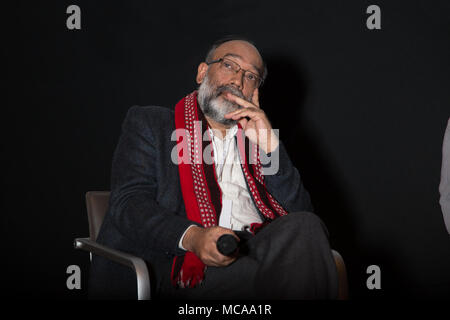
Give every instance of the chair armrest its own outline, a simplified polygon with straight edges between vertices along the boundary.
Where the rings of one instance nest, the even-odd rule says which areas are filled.
[[[347,273],[344,261],[342,257],[336,250],[332,250],[332,252],[336,265],[338,273],[338,300],[347,300],[348,298],[348,286]]]
[[[74,241],[74,245],[75,249],[81,249],[106,258],[134,269],[137,279],[137,284],[138,300],[148,300],[151,298],[150,289],[150,281],[149,274],[145,260],[127,253],[112,249],[93,241],[89,238],[76,238]]]

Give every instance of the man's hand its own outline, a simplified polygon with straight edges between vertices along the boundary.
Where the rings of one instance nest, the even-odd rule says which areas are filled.
[[[228,119],[239,120],[239,122],[243,128],[245,133],[249,140],[257,144],[266,154],[275,150],[279,143],[278,137],[276,136],[266,115],[259,105],[259,93],[257,87],[253,93],[252,103],[245,100],[230,93],[226,93],[225,98],[243,107],[244,108],[236,110],[225,115],[224,117]],[[251,119],[247,121],[246,116]]]
[[[219,267],[228,265],[234,261],[237,257],[230,257],[222,255],[217,249],[217,241],[219,237],[225,234],[230,234],[235,236],[239,241],[239,238],[234,234],[232,230],[217,226],[208,228],[202,228],[195,226],[189,228],[184,237],[182,243],[183,247],[192,252],[205,264],[209,266]]]

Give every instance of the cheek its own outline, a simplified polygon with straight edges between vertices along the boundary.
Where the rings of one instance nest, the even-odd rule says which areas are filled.
[[[247,91],[245,90],[244,89],[243,93],[247,101],[252,101],[253,97],[254,90]]]
[[[208,77],[211,83],[212,84],[216,87],[217,87],[225,83],[226,82],[226,78],[224,78],[219,72],[215,72],[213,71],[208,74]]]

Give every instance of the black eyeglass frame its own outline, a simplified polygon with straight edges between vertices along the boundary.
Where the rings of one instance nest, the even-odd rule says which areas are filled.
[[[259,83],[256,87],[256,88],[260,88],[262,85],[264,81],[262,77],[258,75],[251,71],[243,69],[238,63],[227,58],[219,58],[219,59],[208,62],[205,62],[208,66],[215,63],[219,63],[225,60],[225,59],[232,62],[236,64],[239,68],[236,72],[237,73],[242,70],[244,71],[244,76],[246,72],[248,72],[255,76],[259,81]]]

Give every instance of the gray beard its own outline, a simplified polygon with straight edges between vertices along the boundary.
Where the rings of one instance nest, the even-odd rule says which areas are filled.
[[[231,126],[236,124],[238,120],[226,119],[224,115],[238,109],[242,109],[242,106],[239,105],[225,99],[221,94],[225,92],[229,92],[248,101],[239,90],[232,86],[221,86],[216,88],[211,82],[207,74],[203,81],[198,88],[198,97],[197,97],[200,108],[204,114],[206,116],[219,123],[227,126]]]

